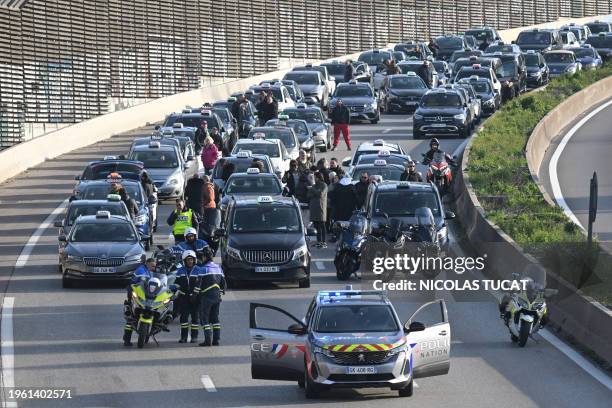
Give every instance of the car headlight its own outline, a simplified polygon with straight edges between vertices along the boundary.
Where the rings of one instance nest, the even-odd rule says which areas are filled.
[[[310,138],[309,138],[302,143],[301,144],[300,148],[306,150],[311,150],[314,145],[314,141]]]
[[[568,66],[565,70],[565,72],[575,72],[576,70],[576,66],[572,65],[573,66]]]
[[[413,119],[418,120],[424,119],[423,118],[423,116],[419,114],[414,113],[416,114],[413,115]]]
[[[489,106],[493,106],[495,102],[493,98],[489,99],[484,101],[484,105]]]
[[[374,101],[369,105],[367,106],[373,108],[371,109],[376,109],[377,107],[377,103],[378,102]]]
[[[406,350],[406,344],[403,344],[399,346],[392,349],[388,351],[387,356],[390,357],[394,356],[400,353],[401,352]]]
[[[538,72],[530,73],[529,76],[532,77],[537,77],[541,76],[541,72],[539,70]]]
[[[321,354],[331,358],[333,358],[333,353],[329,350],[321,347],[315,346],[313,349],[314,353],[317,354]]]
[[[141,255],[139,254],[137,255],[129,256],[125,258],[125,262],[129,263],[134,262],[139,262],[141,259]]]
[[[227,245],[226,249],[229,256],[239,260],[241,259],[240,251],[228,245]]]
[[[67,261],[72,262],[82,262],[83,260],[83,258],[79,256],[69,255],[67,255]]]
[[[308,253],[308,249],[307,245],[304,245],[299,247],[293,251],[293,260],[298,260],[303,257],[305,257]]]
[[[466,119],[466,115],[464,114],[456,114],[458,115],[453,115],[454,119],[458,120],[463,121]]]
[[[134,222],[136,226],[142,226],[146,224],[147,219],[145,215],[139,215],[135,218]]]
[[[167,184],[171,186],[176,185],[180,184],[179,183],[179,180],[176,178],[170,178],[172,179],[168,180]]]

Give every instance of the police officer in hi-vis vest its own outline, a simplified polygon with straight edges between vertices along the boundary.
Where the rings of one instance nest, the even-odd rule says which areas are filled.
[[[180,198],[176,200],[176,209],[172,211],[167,220],[168,225],[172,227],[172,232],[174,236],[175,242],[177,244],[185,240],[184,234],[187,229],[192,227],[198,230],[199,221],[196,214],[190,209],[186,207],[184,200]]]

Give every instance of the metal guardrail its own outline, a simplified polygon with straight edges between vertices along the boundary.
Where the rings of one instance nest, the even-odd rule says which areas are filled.
[[[426,39],[430,36],[461,31],[473,26],[488,25],[504,29],[556,20],[560,17],[576,17],[609,13],[612,6],[609,0],[195,0],[48,0],[10,1],[0,0],[0,88],[0,149],[23,141],[26,125],[75,123],[109,112],[111,99],[152,99],[198,88],[202,77],[243,78],[278,69],[281,58],[328,58],[403,40]]]

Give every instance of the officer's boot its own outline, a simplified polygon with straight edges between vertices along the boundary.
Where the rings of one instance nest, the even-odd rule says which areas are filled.
[[[124,329],[124,333],[123,338],[124,346],[132,346],[131,340],[132,332],[132,328],[130,324],[126,324]]]
[[[220,343],[220,330],[221,328],[220,323],[215,323],[217,324],[213,324],[212,329],[213,327],[213,332],[212,345],[214,346],[218,346]]]
[[[206,324],[203,326],[204,332],[204,341],[201,343],[199,343],[199,346],[211,346],[212,344],[212,328],[210,324]]]
[[[192,324],[191,327],[191,338],[190,342],[192,343],[196,343],[197,342],[199,327],[200,326],[196,324]]]
[[[132,316],[132,310],[130,302],[127,300],[125,300],[124,303],[124,315],[126,319]]]
[[[189,329],[189,323],[181,323],[181,336],[179,342],[180,343],[187,343],[188,339]]]

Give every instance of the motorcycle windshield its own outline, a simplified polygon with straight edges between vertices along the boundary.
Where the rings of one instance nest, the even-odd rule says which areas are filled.
[[[445,152],[438,151],[433,154],[432,163],[437,164],[441,164],[446,162]]]
[[[350,221],[350,225],[349,226],[350,230],[355,237],[364,235],[366,230],[366,226],[365,219],[362,217],[352,217]]]

